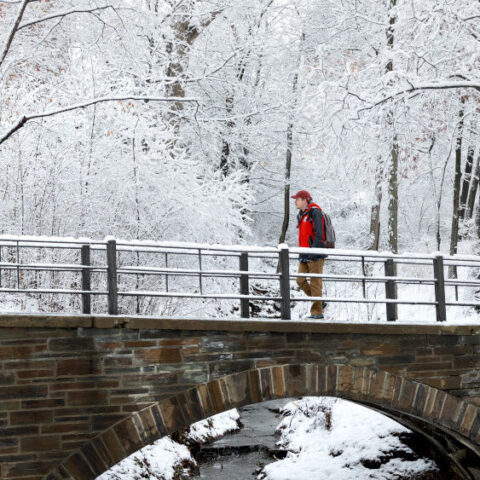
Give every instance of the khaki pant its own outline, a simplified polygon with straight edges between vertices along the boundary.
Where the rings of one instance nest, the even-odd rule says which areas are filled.
[[[307,296],[322,297],[322,278],[311,278],[309,283],[306,277],[297,277],[296,280],[300,288],[305,292]],[[323,274],[324,260],[323,258],[315,261],[299,262],[298,273],[307,274],[305,273]],[[311,308],[311,315],[323,315],[322,301],[314,301]]]

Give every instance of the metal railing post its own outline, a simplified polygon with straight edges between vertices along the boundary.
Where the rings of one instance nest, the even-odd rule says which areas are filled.
[[[198,256],[199,274],[199,287],[200,295],[203,295],[203,291],[202,274],[202,264],[201,249],[198,249]]]
[[[109,240],[107,243],[107,274],[108,296],[108,313],[112,315],[118,315],[118,300],[117,277],[117,257],[116,240]]]
[[[433,266],[435,281],[435,289],[436,311],[436,320],[441,322],[446,320],[445,288],[444,277],[444,267],[443,256],[439,255],[433,259]]]
[[[289,262],[289,250],[287,244],[281,244],[279,247],[279,256],[280,278],[281,311],[281,316],[283,320],[291,320],[290,294],[290,285]]]
[[[365,257],[363,256],[361,257],[362,273],[362,283],[363,297],[365,300],[366,296],[366,283],[365,279],[366,275],[365,262]]]
[[[168,294],[169,290],[169,278],[168,273],[165,274],[165,279],[166,291]],[[169,254],[165,253],[165,268],[168,269],[168,255]]]
[[[90,268],[82,268],[81,274],[82,295],[82,314],[91,314],[91,297],[90,293],[85,293],[91,291],[91,285]],[[81,250],[81,263],[83,267],[88,267],[91,265],[90,260],[90,245],[82,245]]]
[[[249,295],[249,277],[248,273],[249,265],[248,256],[248,252],[241,252],[239,259],[239,267],[240,271],[245,272],[240,275],[240,295]],[[240,301],[241,318],[249,318],[249,298],[242,298]]]
[[[20,288],[20,266],[19,268],[20,262],[20,261],[19,242],[17,239],[16,246],[16,259],[17,267],[16,265],[17,279],[17,290],[21,289]]]
[[[385,283],[385,295],[387,300],[397,300],[397,286],[395,280],[387,280]],[[398,304],[386,302],[386,313],[387,321],[396,321],[398,318]],[[385,277],[396,277],[396,265],[393,259],[387,259],[385,262]]]

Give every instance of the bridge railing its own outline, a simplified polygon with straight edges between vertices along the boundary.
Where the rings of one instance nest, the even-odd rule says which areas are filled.
[[[280,304],[281,319],[291,320],[291,303],[316,300],[332,303],[385,304],[385,316],[388,321],[398,320],[398,305],[424,305],[434,307],[437,321],[445,321],[447,317],[447,306],[461,306],[480,307],[475,295],[465,301],[459,298],[459,288],[480,289],[480,257],[471,255],[411,254],[395,254],[371,251],[290,248],[285,244],[274,247],[227,246],[172,242],[119,241],[112,238],[101,241],[74,239],[52,239],[37,237],[0,237],[0,294],[49,295],[54,306],[56,297],[64,295],[76,297],[79,302],[61,306],[65,310],[78,308],[85,314],[107,312],[111,315],[141,313],[140,302],[141,298],[239,300],[241,318],[250,318],[252,301],[273,301]],[[320,277],[325,283],[357,285],[360,295],[309,297],[292,295],[292,279],[302,277]],[[291,264],[298,261],[298,254],[307,252],[328,255],[326,273],[318,274],[300,274],[292,270]],[[425,285],[433,288],[433,298],[399,298],[398,285]],[[277,281],[278,288],[262,294],[251,294],[253,280]],[[407,264],[413,269],[432,269],[428,276],[398,275],[397,268]],[[357,268],[360,273],[328,273],[330,265],[340,263]],[[233,289],[219,292],[207,287],[208,279],[230,279],[228,283],[217,283],[217,287]],[[126,307],[119,308],[119,299],[136,298],[136,311],[132,312]],[[377,291],[373,297],[367,294],[368,285],[383,284],[381,296]],[[458,268],[470,269],[472,274],[463,279],[457,278]],[[446,288],[454,289],[454,299],[447,301]],[[172,281],[178,278],[187,278],[187,283],[179,284]],[[252,263],[260,262],[263,269],[252,268]],[[152,282],[139,282],[140,278],[155,278]],[[183,258],[184,262],[171,262],[179,257]]]

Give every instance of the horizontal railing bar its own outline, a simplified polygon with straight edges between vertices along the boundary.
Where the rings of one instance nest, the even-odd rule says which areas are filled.
[[[199,273],[189,272],[180,272],[182,271],[176,272],[177,271],[169,272],[165,272],[163,273],[159,271],[133,271],[135,270],[122,271],[122,269],[118,269],[117,272],[118,274],[127,275],[140,275],[147,276],[145,275],[157,276],[176,277],[174,276],[189,277],[198,277]],[[237,275],[232,275],[224,274],[226,275],[219,274],[214,276],[217,278],[233,278]]]
[[[37,245],[21,244],[20,242],[19,247],[20,249],[24,248],[35,249],[42,248],[46,249],[71,250],[80,250],[82,246],[80,243],[77,247],[77,245]],[[16,243],[14,244],[5,244],[0,242],[0,247],[11,248],[16,249],[17,247]]]
[[[225,274],[232,275],[242,275],[246,274],[250,276],[259,275],[266,276],[274,278],[278,278],[281,274],[256,271],[228,270],[212,270],[190,269],[182,269],[162,267],[149,267],[123,266],[117,269],[118,272],[127,273],[135,273],[143,271],[145,272],[166,273],[187,273],[207,275]]]
[[[351,256],[369,258],[417,259],[432,260],[438,255],[442,255],[445,261],[471,261],[476,263],[480,263],[480,257],[475,255],[450,255],[439,252],[414,254],[410,253],[396,254],[385,252],[339,249],[327,249],[296,247],[289,247],[290,253],[319,253],[330,256]],[[117,239],[116,242],[118,247],[150,248],[194,249],[198,251],[199,247],[202,251],[213,250],[211,251],[262,253],[278,254],[278,247],[264,246],[224,245],[207,244],[188,242],[149,241],[127,240]],[[88,238],[83,239],[38,237],[30,236],[0,236],[0,244],[8,243],[15,247],[18,242],[22,246],[27,246],[27,244],[42,244],[41,246],[77,245],[106,246],[108,239],[100,240],[96,240]]]
[[[211,245],[185,243],[185,245],[164,243],[145,244],[132,242],[117,242],[118,250],[123,251],[142,252],[147,253],[198,254],[198,248],[207,255],[225,256],[229,253],[236,253],[246,252],[254,256],[265,255],[272,258],[278,255],[278,249],[274,247],[215,246]],[[422,260],[433,260],[436,254],[394,254],[386,252],[378,252],[350,250],[341,250],[292,247],[289,249],[291,259],[295,258],[296,254],[304,253],[323,254],[328,256],[331,261],[336,261],[343,257],[344,261],[359,261],[362,257],[368,262],[380,262],[392,257],[396,263],[411,263],[415,264]],[[0,239],[0,246],[16,248],[17,244],[22,248],[71,248],[84,245],[88,245],[95,249],[105,249],[107,241],[84,240],[48,240],[21,237],[17,239]],[[461,266],[480,266],[480,257],[471,255],[442,255],[446,263]],[[428,265],[429,261],[420,263]]]
[[[425,305],[434,306],[438,303],[434,301],[412,301],[393,299],[374,299],[352,298],[328,297],[292,297],[291,300],[294,301],[322,301],[334,303],[349,303],[382,304],[394,304],[417,305]]]
[[[134,275],[151,276],[180,277],[198,277],[198,273],[181,273],[174,272],[168,273],[145,271],[131,271],[131,270],[124,272],[120,269],[116,272],[123,275]],[[210,274],[201,272],[203,277],[214,278],[239,278],[243,275],[239,274]],[[249,274],[249,278],[261,279],[268,280],[277,280],[279,279],[269,274]]]
[[[244,295],[236,294],[195,294],[179,292],[168,292],[146,291],[119,291],[117,295],[126,296],[143,296],[162,297],[195,298],[202,298],[209,299],[209,298],[238,299],[269,300],[280,301],[282,297],[274,296]]]
[[[480,264],[474,262],[458,261],[449,261],[445,260],[444,262],[444,266],[446,267],[453,266],[467,268],[479,268]]]
[[[22,288],[24,289],[6,288],[0,288],[0,292],[9,293],[53,293],[58,294],[82,294],[87,293],[85,294],[100,295],[107,295],[108,293],[107,291],[83,290],[58,289],[28,289]]]
[[[480,306],[480,301],[478,302],[445,302],[445,305],[448,306],[465,306],[476,307]]]
[[[445,285],[452,286],[470,286],[474,287],[476,286],[480,286],[480,281],[476,280],[469,280],[449,279],[445,279],[444,281]]]
[[[233,252],[272,253],[278,253],[278,249],[274,247],[247,246],[235,245],[230,246],[226,245],[209,245],[197,243],[193,243],[185,242],[181,244],[176,242],[175,243],[169,242],[157,242],[150,243],[117,241],[117,247],[167,248],[193,250],[197,251],[200,249],[204,251]]]
[[[333,280],[359,282],[367,281],[370,282],[381,282],[392,281],[400,283],[410,283],[410,282],[415,284],[420,283],[433,284],[436,280],[433,278],[427,278],[405,277],[393,277],[377,276],[373,277],[369,276],[342,275],[330,274],[323,274],[297,273],[295,274],[291,274],[289,278],[302,277],[306,277],[328,279]]]
[[[124,296],[148,296],[167,297],[190,298],[217,298],[234,299],[269,300],[280,301],[282,297],[274,296],[252,295],[224,294],[194,294],[179,292],[134,291],[119,291],[118,294]],[[435,306],[437,302],[431,301],[416,301],[385,299],[342,298],[336,297],[292,297],[290,301],[323,301],[333,303],[383,304],[387,303],[405,305],[418,305]],[[94,295],[107,295],[108,291],[57,289],[24,289],[0,288],[0,292],[10,293],[59,294],[81,294],[86,293]],[[446,306],[479,306],[480,302],[446,302]]]
[[[198,255],[198,250],[188,249],[184,250],[178,249],[172,249],[171,247],[165,248],[158,247],[154,249],[148,249],[144,248],[138,249],[134,247],[130,248],[120,247],[116,251],[127,253],[134,253],[157,254],[163,254],[167,253],[173,255]],[[239,257],[241,253],[229,252],[225,252],[217,253],[213,251],[202,251],[202,255],[209,256],[235,257]]]
[[[355,257],[369,259],[393,259],[428,260],[432,260],[436,256],[432,254],[396,254],[388,252],[384,252],[356,250],[317,248],[295,247],[290,247],[289,250],[291,253],[304,254],[311,254],[326,255],[329,257],[341,256],[342,257]]]
[[[263,300],[271,300],[280,301],[282,297],[274,296],[244,295],[236,294],[197,294],[178,292],[139,291],[119,291],[117,295],[128,296],[148,296],[167,297],[190,298],[206,298],[242,299]],[[386,303],[412,305],[424,305],[435,306],[437,302],[421,302],[404,300],[382,299],[366,299],[360,298],[356,299],[348,298],[324,297],[292,297],[291,301],[319,301],[349,303],[373,303],[384,304]]]
[[[127,274],[139,274],[178,275],[182,274],[195,275],[201,274],[206,276],[217,277],[231,277],[240,276],[246,274],[253,278],[275,279],[279,278],[280,274],[274,273],[251,271],[221,270],[202,270],[148,267],[141,267],[127,266],[118,269],[118,273]],[[388,277],[354,276],[330,274],[314,274],[292,273],[289,278],[303,277],[307,278],[321,278],[325,280],[335,280],[349,282],[360,282],[365,281],[374,283],[390,281],[407,284],[434,284],[435,278],[397,277]],[[87,266],[71,264],[60,264],[56,265],[42,264],[21,264],[8,262],[6,263],[0,263],[0,268],[4,270],[27,270],[63,272],[61,271],[78,272],[85,270],[89,270],[94,273],[103,273],[107,271],[107,266]],[[445,281],[445,284],[451,286],[480,286],[480,281],[472,280],[466,280],[450,279]]]
[[[101,268],[97,266],[85,266],[77,264],[28,264],[8,262],[0,262],[0,268],[4,270],[10,269],[17,270],[19,267],[21,271],[22,270],[35,269],[46,270],[46,269],[58,271],[72,271],[88,269],[88,270],[92,270],[95,268]],[[105,265],[105,269],[107,268]]]
[[[59,245],[79,245],[79,246],[87,244],[88,245],[105,245],[106,241],[86,239],[85,240],[77,239],[73,240],[67,239],[52,239],[34,238],[26,236],[18,237],[19,238],[11,237],[6,238],[0,236],[0,245],[4,245],[4,242],[8,242],[10,244],[4,246],[16,246],[18,242],[22,246],[35,246],[27,244],[44,244],[40,246],[47,246],[51,245],[55,248],[59,248]],[[37,247],[39,245],[34,245]]]
[[[475,262],[480,264],[480,256],[468,255],[450,255],[437,252],[430,254],[397,254],[386,252],[367,251],[357,250],[325,249],[317,248],[295,247],[289,247],[289,253],[308,254],[314,254],[327,255],[329,258],[333,256],[354,257],[363,258],[370,263],[373,259],[392,259],[396,262],[402,260],[428,260],[432,261],[439,255],[443,257],[444,261],[458,262],[460,261]],[[431,262],[427,263],[431,265]]]

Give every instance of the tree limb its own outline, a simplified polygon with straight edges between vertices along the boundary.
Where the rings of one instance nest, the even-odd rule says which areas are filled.
[[[105,6],[88,9],[73,9],[66,11],[57,13],[47,16],[34,20],[22,23],[18,26],[17,31],[31,26],[40,23],[53,19],[63,17],[77,13],[91,13],[95,11],[103,10],[110,9],[108,8],[114,9],[113,5],[105,5]]]
[[[28,4],[32,0],[23,0],[14,23],[8,36],[7,37],[5,45],[3,50],[0,56],[0,66],[2,65],[8,53],[16,33],[17,33],[19,25],[23,17],[26,8]]]
[[[396,92],[369,106],[359,110],[358,113],[363,111],[372,109],[381,105],[399,96],[403,95],[407,93],[411,93],[419,91],[430,90],[444,90],[449,89],[472,88],[480,92],[480,82],[476,81],[470,81],[442,82],[436,82],[414,85],[406,89]]]
[[[11,5],[18,4],[22,3],[22,0],[0,0],[0,4],[4,4]],[[37,2],[41,0],[30,0],[29,4],[30,3]]]
[[[109,97],[99,98],[83,103],[64,107],[56,110],[46,111],[41,113],[24,115],[17,123],[0,138],[0,145],[2,144],[15,133],[19,130],[28,122],[35,119],[48,117],[75,110],[84,108],[101,103],[116,101],[124,101],[129,100],[150,102],[148,101],[157,102],[185,102],[196,103],[198,107],[198,101],[192,98],[158,97],[124,96],[126,97]]]

